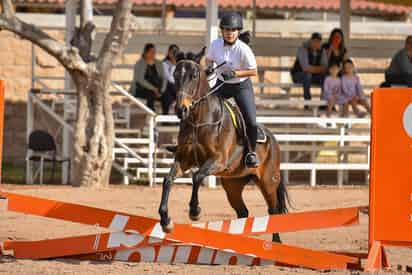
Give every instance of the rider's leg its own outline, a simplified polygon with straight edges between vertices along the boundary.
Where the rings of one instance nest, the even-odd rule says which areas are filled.
[[[235,96],[235,100],[241,111],[245,121],[246,127],[246,131],[248,136],[249,142],[249,151],[245,158],[247,166],[251,167],[255,167],[259,165],[256,153],[257,128],[256,115],[256,108],[253,87],[250,79],[249,79],[240,83],[240,87],[238,92]]]

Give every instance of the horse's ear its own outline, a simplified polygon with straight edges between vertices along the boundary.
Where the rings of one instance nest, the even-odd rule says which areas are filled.
[[[202,59],[206,52],[206,47],[203,47],[201,51],[194,56],[194,61],[199,64],[200,64],[201,59]]]
[[[185,59],[185,53],[181,51],[178,51],[177,55],[176,53],[176,61],[178,62],[184,59]]]

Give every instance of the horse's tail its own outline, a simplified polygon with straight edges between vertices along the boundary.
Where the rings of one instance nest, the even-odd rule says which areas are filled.
[[[279,214],[286,214],[288,211],[287,205],[289,205],[290,207],[291,204],[288,192],[284,181],[282,175],[280,181],[278,188],[277,189],[277,209]]]

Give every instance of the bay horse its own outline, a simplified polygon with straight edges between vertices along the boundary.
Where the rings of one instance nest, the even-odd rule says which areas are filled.
[[[199,206],[198,192],[202,181],[208,176],[213,175],[219,177],[230,204],[236,212],[238,218],[247,218],[249,213],[242,197],[242,192],[246,184],[253,182],[258,186],[266,202],[269,214],[277,214],[286,213],[288,197],[286,187],[281,179],[280,170],[280,149],[278,143],[270,132],[265,128],[266,142],[257,145],[257,152],[260,162],[259,168],[247,168],[244,162],[244,146],[238,142],[239,138],[230,113],[224,106],[224,99],[210,91],[206,73],[201,69],[200,61],[204,54],[204,49],[198,54],[180,52],[174,75],[177,91],[176,111],[181,120],[174,162],[168,174],[163,181],[161,202],[159,207],[160,221],[163,231],[167,233],[173,231],[173,224],[168,214],[168,199],[172,184],[176,177],[180,177],[191,168],[199,168],[192,176],[192,190],[189,214],[190,218],[195,221],[199,219],[201,210]],[[272,237],[273,241],[280,242],[279,234],[275,233]]]

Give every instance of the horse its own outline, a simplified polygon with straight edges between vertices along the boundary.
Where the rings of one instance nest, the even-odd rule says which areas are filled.
[[[201,67],[200,62],[204,54],[204,48],[199,54],[188,53],[179,53],[174,75],[177,91],[176,111],[180,121],[177,147],[174,156],[174,162],[168,174],[163,180],[161,201],[159,209],[160,223],[164,232],[168,233],[173,230],[173,224],[168,214],[168,199],[172,184],[176,177],[181,177],[188,169],[199,168],[192,176],[192,192],[189,207],[189,218],[194,221],[199,220],[201,211],[199,204],[198,194],[201,183],[207,176],[213,175],[220,178],[222,186],[226,193],[227,199],[239,218],[248,218],[249,212],[242,197],[242,193],[246,184],[255,183],[259,188],[267,205],[269,215],[287,213],[288,192],[280,174],[280,147],[273,135],[265,127],[263,131],[266,137],[266,142],[258,144],[256,149],[260,162],[260,166],[256,168],[248,168],[244,163],[244,146],[239,143],[239,135],[233,121],[230,113],[224,105],[224,99],[210,90],[206,72]],[[280,242],[279,234],[275,233],[272,237],[273,241]]]

